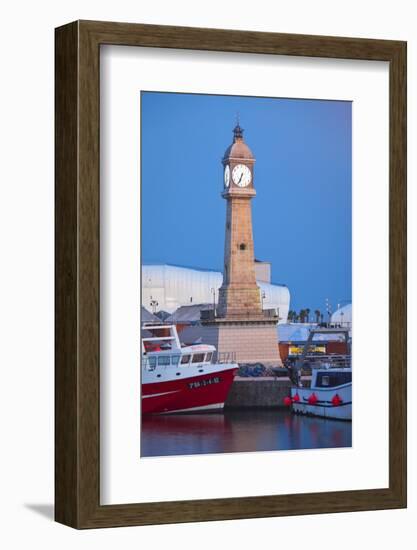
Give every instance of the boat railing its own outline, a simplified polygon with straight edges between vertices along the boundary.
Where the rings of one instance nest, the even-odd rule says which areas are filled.
[[[232,363],[236,362],[236,354],[235,350],[230,352],[217,352],[215,359],[215,362],[220,363]]]
[[[351,368],[351,355],[335,355],[331,354],[333,355],[308,356],[305,358],[300,366],[305,367],[309,367],[313,369],[322,368]]]
[[[352,322],[338,321],[340,322],[322,322],[317,324],[317,327],[320,328],[339,329],[337,328],[344,329],[349,329],[349,331],[352,327]]]

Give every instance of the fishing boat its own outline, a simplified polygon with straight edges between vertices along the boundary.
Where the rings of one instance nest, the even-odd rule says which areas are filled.
[[[313,358],[307,356],[314,338],[318,334],[342,334],[350,351],[350,344],[349,329],[340,328],[321,328],[311,329],[302,353],[292,369],[292,378],[293,384],[290,395],[285,398],[284,403],[292,408],[293,413],[350,421],[352,420],[352,377],[351,354],[341,355],[332,355]],[[305,369],[311,369],[311,380],[309,381],[301,375]]]
[[[181,345],[175,325],[153,324],[144,324],[142,328],[142,362],[141,367],[142,415],[153,414],[176,413],[203,411],[217,411],[222,409],[233,381],[239,366],[233,362],[222,363],[214,361],[216,350],[215,346],[203,344]]]

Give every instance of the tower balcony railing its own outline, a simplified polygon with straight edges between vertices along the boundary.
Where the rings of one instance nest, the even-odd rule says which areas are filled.
[[[200,321],[211,321],[215,320],[218,316],[217,309],[210,308],[212,309],[204,309],[200,311]],[[279,313],[278,309],[273,308],[271,309],[264,309],[256,315],[260,315],[264,318],[270,320],[279,319]],[[247,314],[248,319],[255,317],[253,313],[248,309]],[[239,315],[240,318],[244,312],[242,310],[242,314]],[[233,315],[229,316],[233,318]]]

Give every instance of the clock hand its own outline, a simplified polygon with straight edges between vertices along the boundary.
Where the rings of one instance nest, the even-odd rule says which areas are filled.
[[[241,175],[238,183],[240,183],[242,179],[243,175],[243,171]]]

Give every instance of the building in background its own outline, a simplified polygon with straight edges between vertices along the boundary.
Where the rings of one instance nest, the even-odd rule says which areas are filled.
[[[197,304],[184,306],[180,306],[177,310],[164,320],[168,324],[175,324],[177,329],[178,333],[187,327],[200,325],[201,321],[201,311],[214,310],[213,304],[203,303],[205,304]]]
[[[353,304],[349,303],[337,309],[331,316],[331,324],[337,324],[343,327],[352,328],[352,305]]]
[[[147,323],[157,323],[161,321],[161,319],[155,315],[153,314],[143,306],[141,308],[141,322],[142,324]]]
[[[142,305],[149,311],[153,313],[164,311],[171,314],[177,311],[179,307],[190,306],[195,306],[218,303],[218,292],[223,280],[222,272],[207,270],[195,269],[165,264],[142,265]],[[287,287],[281,284],[274,284],[270,283],[271,269],[270,263],[255,261],[255,271],[258,285],[261,291],[263,309],[276,309],[279,314],[280,322],[286,323],[290,301],[290,293]],[[197,308],[193,308],[194,313]]]

